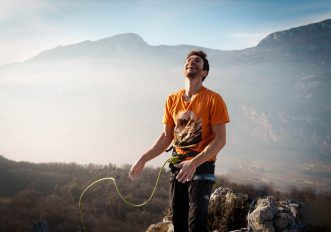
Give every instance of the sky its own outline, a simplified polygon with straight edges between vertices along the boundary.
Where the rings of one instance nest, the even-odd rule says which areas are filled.
[[[270,33],[324,20],[331,17],[331,1],[327,0],[240,0],[109,0],[55,0],[0,0],[0,65],[24,61],[45,50],[51,49],[57,46],[73,44],[88,40],[94,41],[119,34],[129,32],[139,34],[149,45],[170,45],[187,44],[223,50],[236,50],[256,46],[258,42]]]

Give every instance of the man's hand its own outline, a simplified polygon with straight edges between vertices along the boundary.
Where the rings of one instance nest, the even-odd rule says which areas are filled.
[[[137,179],[139,177],[140,177],[143,171],[145,164],[145,162],[141,159],[139,159],[132,167],[130,171],[129,172],[129,178],[133,181]]]
[[[197,167],[193,160],[189,160],[187,161],[183,161],[180,163],[175,165],[176,168],[181,168],[176,178],[178,181],[183,183],[191,181],[193,177]]]
[[[192,159],[187,161],[184,161],[180,163],[175,165],[175,167],[180,168],[182,168],[181,169],[176,178],[178,181],[184,183],[192,180],[193,177],[197,167],[202,164],[209,160],[213,159],[224,146],[226,142],[226,128],[225,124],[218,124],[214,126],[213,125],[212,129],[215,136],[213,140],[211,142],[205,149]]]
[[[163,131],[160,136],[151,148],[139,158],[137,162],[134,164],[129,172],[129,176],[131,180],[134,180],[138,178],[142,174],[145,164],[149,161],[158,156],[166,150],[166,149],[171,143],[173,139],[173,135],[174,125],[170,125],[166,124],[165,123]]]

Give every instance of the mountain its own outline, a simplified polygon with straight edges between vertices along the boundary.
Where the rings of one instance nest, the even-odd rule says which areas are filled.
[[[131,50],[131,53],[135,51],[144,50],[149,49],[149,45],[138,35],[132,33],[123,34],[114,36],[109,38],[102,39],[94,42],[90,41],[86,41],[76,44],[65,46],[59,46],[54,49],[42,52],[28,61],[40,61],[61,59],[76,58],[89,58],[94,57],[98,58],[103,57],[112,57],[120,55],[123,52],[127,50]]]
[[[255,47],[246,49],[239,51],[223,51],[205,48],[210,56],[214,56],[218,58],[222,58],[232,62],[235,61],[242,63],[245,57],[244,61],[249,62],[256,59],[261,58],[260,61],[272,59],[272,54],[277,54],[283,58],[291,57],[294,59],[303,58],[302,55],[315,59],[330,59],[330,53],[328,52],[331,46],[331,18],[324,21],[270,34]],[[85,58],[94,57],[99,58],[104,56],[109,59],[119,55],[123,55],[130,56],[140,51],[145,55],[157,54],[160,56],[170,54],[180,54],[196,47],[188,45],[170,46],[160,45],[162,46],[151,46],[146,43],[141,36],[133,33],[126,33],[103,39],[96,41],[86,41],[76,44],[64,46],[59,46],[53,49],[40,53],[28,61],[43,61],[49,59],[66,59],[70,57]],[[226,62],[224,59],[222,63]]]
[[[61,46],[43,52],[24,62],[0,67],[0,129],[0,154],[10,154],[21,160],[28,156],[35,161],[46,161],[54,159],[83,162],[95,162],[132,163],[145,148],[151,145],[162,129],[161,120],[165,98],[171,92],[183,87],[181,73],[186,54],[197,46],[190,45],[161,46],[151,46],[138,35],[127,33],[95,41],[86,41],[76,44]],[[331,19],[324,21],[270,34],[255,47],[233,51],[225,51],[208,48],[200,48],[207,52],[211,66],[210,73],[205,82],[205,86],[222,94],[229,108],[231,122],[228,126],[228,142],[218,161],[217,171],[221,173],[238,173],[238,169],[249,174],[251,181],[281,182],[285,174],[287,184],[304,185],[308,183],[318,184],[322,188],[329,188],[331,181],[331,109],[330,105],[331,69]],[[155,164],[160,165],[163,161],[155,161]],[[253,172],[253,170],[263,170],[263,172]]]
[[[314,54],[314,58],[325,59],[330,59],[330,53],[327,53],[331,46],[331,42],[329,38],[331,37],[331,20],[330,19],[317,23],[316,23],[301,27],[295,28],[289,30],[273,33],[268,36],[260,42],[257,46],[260,48],[268,48],[279,49],[281,48],[289,52],[293,51],[296,56],[303,56],[307,55],[309,57]],[[318,44],[315,43],[318,41]]]

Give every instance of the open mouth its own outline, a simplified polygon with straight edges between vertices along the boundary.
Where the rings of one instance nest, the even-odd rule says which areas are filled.
[[[191,66],[190,66],[185,69],[188,71],[195,71],[197,69],[195,67]]]

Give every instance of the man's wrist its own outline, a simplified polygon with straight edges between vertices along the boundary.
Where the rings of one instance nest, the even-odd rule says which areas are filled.
[[[210,160],[210,158],[208,158],[206,151],[203,151],[200,153],[191,160],[194,162],[194,163],[196,167],[197,167],[206,162]]]
[[[140,159],[139,161],[144,163],[148,162],[147,154],[143,154]]]
[[[200,164],[199,159],[200,158],[196,156],[196,158],[195,156],[192,160],[191,158],[191,162],[195,167],[196,169]]]

